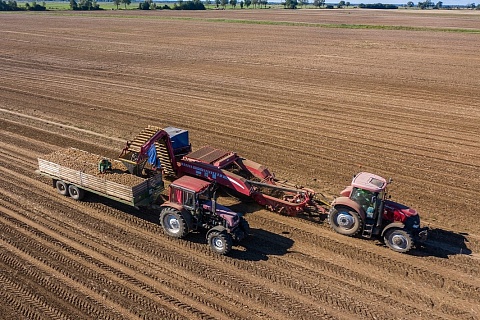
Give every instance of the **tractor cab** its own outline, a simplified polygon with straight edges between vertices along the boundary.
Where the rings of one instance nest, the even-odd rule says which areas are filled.
[[[170,202],[178,204],[182,206],[188,210],[195,211],[198,209],[201,202],[210,199],[213,187],[210,182],[187,176],[183,176],[170,184],[170,194],[169,196]]]
[[[365,172],[362,172],[354,177],[351,184],[351,190],[349,198],[360,205],[364,212],[367,219],[373,219],[377,218],[379,213],[383,211],[383,202],[385,198],[386,192],[387,181],[383,178],[377,175]]]

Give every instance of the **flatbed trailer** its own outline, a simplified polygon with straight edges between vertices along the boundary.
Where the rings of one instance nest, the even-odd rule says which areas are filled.
[[[54,154],[47,155],[38,159],[38,165],[39,169],[35,171],[41,175],[52,179],[53,186],[58,188],[58,183],[62,182],[67,189],[72,185],[80,189],[135,207],[151,205],[159,194],[164,190],[164,183],[161,174],[148,178],[135,177],[136,182],[130,183],[119,183],[118,181],[125,180],[125,176],[133,176],[126,170],[115,169],[115,171],[102,174],[98,173],[98,163],[81,160],[86,158],[97,159],[104,159],[104,157],[88,153],[88,152],[73,148],[70,148],[57,151],[56,152],[58,158],[58,154],[65,156],[71,165],[65,165],[47,160]],[[123,165],[120,161],[107,159],[112,163],[114,168],[121,168]],[[64,154],[72,154],[73,151],[76,157],[69,157]],[[63,191],[61,186],[59,192]],[[76,155],[83,154],[83,157]]]

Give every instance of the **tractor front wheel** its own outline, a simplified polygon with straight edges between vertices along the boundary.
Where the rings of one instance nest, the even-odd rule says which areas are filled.
[[[413,242],[412,235],[407,231],[403,229],[394,228],[386,231],[384,237],[385,244],[391,249],[396,252],[405,253],[409,251],[413,247]]]
[[[219,254],[224,255],[228,254],[231,250],[233,242],[231,235],[225,232],[211,231],[213,232],[210,232],[207,239],[210,246],[213,251]]]
[[[359,233],[362,228],[362,220],[358,213],[349,208],[345,207],[337,207],[330,210],[328,217],[328,221],[333,230],[340,234],[348,236],[353,236]]]
[[[166,233],[168,235],[175,238],[181,238],[185,237],[188,231],[185,220],[182,215],[179,211],[171,207],[167,207],[162,210],[160,216],[160,222]]]

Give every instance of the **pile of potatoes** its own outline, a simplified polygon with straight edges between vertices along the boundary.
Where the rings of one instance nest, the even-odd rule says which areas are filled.
[[[127,171],[124,165],[119,161],[113,160],[81,150],[73,148],[69,148],[56,151],[41,158],[45,160],[75,170],[81,171],[87,174],[104,178],[107,180],[117,183],[130,186],[134,186],[141,183],[146,179],[131,174]],[[100,173],[98,167],[99,162],[104,159],[106,159],[110,161],[112,165],[112,170],[108,170],[104,173]]]

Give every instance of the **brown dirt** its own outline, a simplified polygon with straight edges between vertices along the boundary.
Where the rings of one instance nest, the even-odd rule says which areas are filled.
[[[194,13],[174,12],[106,12],[94,14],[1,14],[0,62],[0,281],[2,285],[0,313],[4,319],[77,319],[81,318],[216,319],[480,319],[479,221],[477,205],[480,195],[480,94],[478,88],[480,35],[448,32],[334,29],[279,25],[225,23],[199,19],[179,20],[174,17],[215,18],[332,23],[478,28],[479,13],[341,10],[301,10],[294,12],[281,10],[235,11]],[[221,200],[237,210],[245,210],[254,235],[225,258],[211,253],[202,234],[191,234],[187,241],[171,239],[163,234],[155,212],[142,212],[90,194],[83,203],[58,195],[46,179],[34,175],[38,158],[62,147],[74,147],[115,159],[123,147],[122,141],[132,138],[147,125],[176,126],[189,130],[194,149],[207,144],[231,150],[268,166],[277,176],[316,189],[329,196],[337,194],[358,170],[367,170],[396,179],[390,190],[394,198],[419,210],[424,223],[434,228],[428,246],[405,256],[391,251],[377,241],[347,238],[332,232],[323,222],[282,216],[228,199]]]

